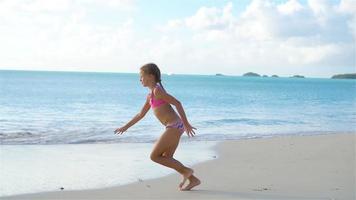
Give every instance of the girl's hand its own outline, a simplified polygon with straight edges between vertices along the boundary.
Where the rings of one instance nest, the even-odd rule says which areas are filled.
[[[114,134],[121,134],[122,136],[123,132],[125,132],[128,128],[124,126],[123,127],[117,128],[114,132]]]
[[[185,130],[187,133],[188,137],[194,137],[195,135],[195,133],[193,129],[197,130],[196,129],[196,128],[192,126],[188,123],[189,124],[185,124],[185,126],[184,124]]]

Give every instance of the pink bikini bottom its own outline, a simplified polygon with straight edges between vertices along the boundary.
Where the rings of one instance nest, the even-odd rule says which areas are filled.
[[[180,130],[180,133],[182,133],[186,130],[184,130],[184,126],[182,120],[180,119],[172,123],[168,123],[166,126],[166,128],[176,128]]]

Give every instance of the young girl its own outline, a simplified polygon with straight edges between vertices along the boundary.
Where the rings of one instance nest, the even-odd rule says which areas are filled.
[[[147,96],[145,104],[139,113],[130,121],[124,126],[115,130],[115,133],[121,134],[140,120],[142,119],[151,107],[155,115],[158,119],[166,128],[164,132],[156,142],[153,150],[150,156],[151,160],[167,167],[174,169],[183,176],[183,180],[179,185],[179,189],[184,191],[189,190],[200,184],[200,180],[192,174],[194,170],[185,166],[177,160],[173,158],[173,156],[177,147],[181,136],[185,130],[189,137],[193,137],[195,133],[193,129],[196,129],[188,121],[181,103],[175,98],[165,91],[161,83],[161,74],[159,68],[153,62],[140,67],[140,81],[144,87],[148,87],[151,91]],[[171,104],[175,106],[179,114],[179,117],[171,105]],[[189,184],[187,186],[183,187],[187,180],[189,180]]]

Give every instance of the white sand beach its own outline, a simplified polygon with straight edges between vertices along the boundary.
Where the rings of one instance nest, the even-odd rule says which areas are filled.
[[[304,136],[283,136],[271,138],[228,141],[219,143],[216,147],[218,153],[216,159],[193,166],[196,175],[201,179],[202,183],[191,191],[179,191],[177,186],[181,178],[178,174],[171,175],[161,178],[150,180],[143,180],[132,184],[102,189],[75,191],[61,191],[21,195],[8,197],[3,199],[181,199],[233,199],[238,200],[261,199],[279,199],[283,200],[296,199],[327,199],[350,200],[355,199],[355,168],[356,164],[355,153],[355,146],[356,134],[344,133],[337,134]]]

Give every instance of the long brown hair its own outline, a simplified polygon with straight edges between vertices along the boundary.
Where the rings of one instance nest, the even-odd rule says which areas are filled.
[[[144,65],[139,69],[141,70],[146,74],[152,74],[155,78],[156,83],[160,83],[158,84],[165,90],[161,82],[162,81],[161,78],[161,74],[160,70],[156,64],[152,63],[148,63]]]

